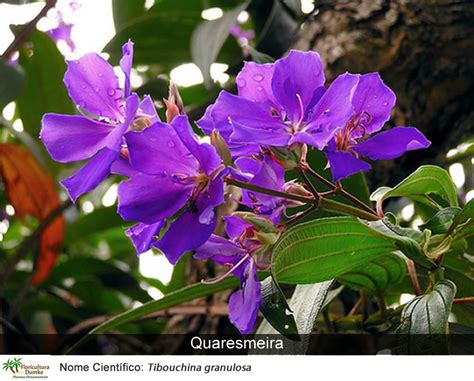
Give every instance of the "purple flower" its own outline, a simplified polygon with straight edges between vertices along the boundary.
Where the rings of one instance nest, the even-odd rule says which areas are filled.
[[[295,143],[308,144],[322,150],[331,139],[335,133],[347,120],[352,114],[351,98],[359,77],[348,73],[340,75],[327,90],[324,86],[325,78],[319,54],[312,52],[292,51],[288,56],[279,60],[272,64],[258,64],[251,62],[246,62],[244,67],[237,77],[238,97],[223,90],[214,104],[208,108],[205,115],[197,124],[208,134],[215,128],[228,143],[235,156],[257,152],[261,146],[287,147]]]
[[[51,29],[47,31],[51,38],[56,42],[60,41],[64,41],[68,46],[72,53],[76,50],[76,46],[71,36],[72,29],[74,25],[72,24],[68,24],[61,20],[56,28]]]
[[[285,170],[274,160],[270,156],[255,155],[252,157],[242,157],[237,159],[235,163],[244,174],[248,174],[252,177],[246,181],[251,185],[255,185],[264,188],[282,192],[286,192],[297,185],[293,181],[285,182]],[[301,203],[244,189],[242,191],[242,203],[252,209],[257,215],[266,217],[271,220],[277,225],[281,216],[288,207],[293,207],[301,205]],[[305,192],[306,196],[311,197],[311,193]],[[297,190],[301,192],[302,188]]]
[[[378,73],[370,73],[363,75],[357,75],[358,81],[352,100],[353,111],[351,116],[346,120],[343,127],[336,134],[333,140],[329,143],[325,153],[328,159],[334,181],[338,181],[352,174],[362,171],[366,171],[372,168],[370,164],[360,159],[361,156],[374,160],[387,160],[399,157],[407,151],[426,148],[431,144],[420,131],[413,127],[395,127],[389,130],[381,132],[369,138],[370,135],[381,130],[390,117],[391,112],[395,104],[396,97],[392,90],[383,83]]]
[[[213,146],[199,142],[185,116],[176,116],[171,124],[157,122],[140,132],[130,132],[126,134],[130,164],[119,160],[112,171],[130,175],[130,179],[119,186],[119,201],[118,212],[125,220],[140,222],[126,233],[132,240],[139,254],[153,247],[160,249],[172,264],[176,263],[185,251],[192,250],[203,244],[213,232],[216,223],[215,208],[224,201],[224,187],[222,178],[225,173],[222,163]]]
[[[226,232],[230,239],[226,239],[220,236],[212,235],[207,242],[196,250],[195,259],[211,259],[221,265],[225,265],[230,266],[230,270],[213,282],[219,281],[230,275],[233,275],[240,279],[241,286],[239,290],[235,292],[230,296],[229,303],[229,316],[230,320],[242,334],[247,334],[252,332],[255,324],[259,309],[262,305],[261,286],[257,273],[258,264],[257,260],[266,248],[258,237],[254,226],[235,216],[226,217]]]
[[[123,46],[123,56],[120,65],[125,75],[125,92],[121,90],[112,66],[99,55],[95,53],[86,54],[78,60],[67,62],[68,68],[64,77],[64,81],[70,96],[83,115],[46,114],[43,118],[40,136],[48,151],[53,159],[60,162],[71,162],[90,159],[80,170],[70,177],[61,181],[73,201],[83,194],[95,188],[103,179],[109,175],[112,163],[118,159],[124,142],[123,136],[129,128],[140,129],[158,119],[151,99],[147,98],[140,104],[137,94],[130,94],[130,74],[133,51],[133,43],[130,41]]]

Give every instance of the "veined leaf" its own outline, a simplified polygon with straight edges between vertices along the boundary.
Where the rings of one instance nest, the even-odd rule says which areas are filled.
[[[428,294],[417,297],[408,303],[403,310],[401,316],[401,323],[398,329],[398,333],[409,334],[426,334],[430,335],[437,334],[448,334],[448,319],[454,297],[456,293],[456,287],[454,283],[448,280],[442,280],[434,285],[432,291]]]
[[[458,206],[458,200],[455,186],[447,171],[439,167],[431,165],[426,165],[420,167],[414,172],[393,188],[387,187],[381,187],[371,194],[371,200],[376,201],[380,209],[384,200],[391,197],[404,197],[411,198],[429,205],[434,205],[433,201],[429,198],[429,194],[436,194],[446,201],[449,206]]]
[[[378,257],[372,261],[362,265],[336,278],[339,282],[357,290],[363,289],[373,294],[383,294],[388,287],[401,281],[406,276],[407,270],[405,260],[396,254],[386,254]]]
[[[423,224],[418,226],[420,230],[428,229],[434,234],[442,234],[446,233],[452,224],[456,217],[461,211],[461,208],[457,207],[449,207],[443,209],[435,214],[435,215]]]
[[[323,218],[298,225],[285,232],[275,246],[272,255],[272,269],[275,279],[279,282],[297,284],[315,283],[330,280],[378,257],[396,250],[394,240],[370,228],[352,217],[334,217],[332,218]]]

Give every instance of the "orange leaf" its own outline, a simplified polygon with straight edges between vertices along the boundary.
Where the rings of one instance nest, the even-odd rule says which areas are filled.
[[[33,216],[40,221],[44,219],[60,205],[60,199],[53,180],[48,174],[38,163],[32,154],[24,148],[14,144],[0,144],[0,175],[3,179],[9,201],[15,209],[17,218],[22,219],[29,215]],[[34,286],[44,281],[55,264],[59,249],[63,243],[65,224],[62,214],[54,220],[41,234],[39,246],[40,254],[38,258],[32,280]]]

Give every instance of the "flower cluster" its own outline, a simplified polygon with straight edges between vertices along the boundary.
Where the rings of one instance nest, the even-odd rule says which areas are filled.
[[[240,279],[241,287],[229,299],[230,320],[243,333],[252,332],[262,300],[257,269],[267,269],[272,246],[286,227],[301,215],[288,210],[308,203],[315,209],[321,196],[303,175],[303,182],[286,181],[285,174],[290,169],[304,170],[307,149],[315,149],[325,152],[334,182],[371,167],[363,158],[372,160],[397,158],[406,151],[424,148],[431,143],[414,127],[395,127],[381,132],[395,104],[395,95],[382,81],[376,72],[363,75],[346,73],[339,76],[327,88],[321,60],[317,53],[294,51],[272,64],[246,63],[236,79],[238,96],[223,90],[196,125],[205,133],[211,135],[211,144],[207,143],[195,133],[186,115],[176,87],[170,86],[170,96],[166,101],[166,121],[161,121],[149,96],[142,99],[131,90],[130,77],[133,55],[133,42],[124,44],[120,66],[125,78],[124,87],[120,87],[112,66],[97,54],[87,54],[78,60],[69,62],[64,81],[71,98],[76,104],[80,115],[46,114],[43,119],[41,138],[54,160],[65,162],[88,160],[80,170],[62,182],[72,200],[93,189],[111,173],[127,177],[119,186],[118,212],[122,219],[136,223],[126,231],[139,254],[153,248],[159,249],[172,264],[176,263],[185,252],[193,251],[196,259],[213,261],[229,269],[212,283],[232,274]],[[230,212],[223,218],[226,225],[226,237],[215,234],[218,217],[229,199],[225,194],[236,184],[243,190],[237,202],[245,212]]]

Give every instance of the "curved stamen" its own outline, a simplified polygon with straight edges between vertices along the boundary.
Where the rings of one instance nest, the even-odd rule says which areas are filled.
[[[246,259],[250,258],[250,254],[247,254],[244,256],[224,274],[214,279],[208,280],[201,280],[202,285],[203,284],[210,285],[215,284],[223,280],[233,273],[232,272],[244,263]]]
[[[298,100],[300,109],[300,116],[298,121],[296,125],[296,130],[298,130],[301,125],[302,125],[304,117],[304,108],[302,100],[300,95],[297,92],[296,96]]]

